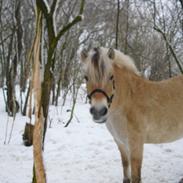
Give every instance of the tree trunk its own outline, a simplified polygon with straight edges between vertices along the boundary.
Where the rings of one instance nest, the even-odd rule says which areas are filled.
[[[116,39],[115,48],[118,49],[118,41],[119,37],[118,39],[119,35],[118,37],[119,29],[119,22],[120,8],[120,0],[117,0],[117,10],[116,23]]]
[[[15,82],[14,84],[16,76],[17,59],[16,54],[13,60],[9,70],[7,74],[6,82],[7,88],[7,102],[6,111],[7,111],[9,116],[16,116],[14,115],[18,112],[19,108],[19,105],[17,101],[16,102],[15,87]]]
[[[55,62],[55,52],[58,42],[65,33],[74,25],[82,20],[82,15],[84,8],[85,0],[81,0],[80,8],[78,16],[77,16],[70,22],[64,26],[59,30],[57,36],[54,29],[54,14],[57,2],[57,0],[54,0],[49,11],[48,10],[47,6],[43,0],[37,0],[36,2],[37,6],[39,9],[43,14],[46,20],[46,26],[48,33],[48,44],[47,59],[47,63],[45,67],[43,83],[42,84],[42,95],[41,101],[43,109],[44,123],[43,142],[44,146],[44,142],[47,128],[47,121],[49,105],[51,89],[53,81],[53,73]]]
[[[129,0],[125,0],[125,8],[126,14],[125,12],[126,18],[126,25],[125,36],[124,51],[125,54],[128,54],[128,39],[129,25]]]
[[[36,32],[35,39],[33,47],[33,74],[32,78],[34,94],[35,108],[35,124],[33,136],[33,150],[34,160],[33,175],[33,180],[31,181],[38,183],[46,183],[46,175],[43,160],[43,153],[42,149],[43,145],[43,136],[44,120],[42,107],[41,98],[42,92],[41,88],[40,71],[40,56],[41,50],[40,52],[41,44],[42,24],[42,13],[37,8],[37,13]]]

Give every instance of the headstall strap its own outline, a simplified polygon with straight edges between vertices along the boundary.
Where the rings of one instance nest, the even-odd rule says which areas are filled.
[[[106,97],[108,104],[109,108],[112,102],[112,100],[114,96],[114,94],[113,94],[109,97],[105,91],[99,88],[98,88],[96,89],[95,89],[89,94],[87,96],[91,102],[91,100],[92,96],[96,93],[101,93]],[[115,82],[113,79],[112,83],[113,81],[113,90],[115,90]]]

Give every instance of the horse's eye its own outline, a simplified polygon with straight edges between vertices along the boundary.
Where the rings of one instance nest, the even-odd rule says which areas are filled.
[[[88,81],[88,77],[86,76],[84,76],[84,78],[87,82]]]
[[[114,75],[110,76],[109,80],[113,80],[113,76]]]

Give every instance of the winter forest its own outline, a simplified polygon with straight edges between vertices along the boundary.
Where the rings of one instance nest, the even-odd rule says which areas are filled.
[[[0,125],[0,183],[90,183],[122,183],[123,176],[120,153],[111,135],[104,124],[94,124],[89,111],[90,109],[85,82],[79,55],[82,49],[88,50],[94,47],[104,47],[117,49],[130,56],[134,61],[141,75],[149,81],[159,81],[183,74],[183,0],[29,0],[25,1],[19,0],[0,0]],[[178,183],[183,177],[183,139],[172,143],[160,144],[145,144],[144,149],[142,171],[142,183]]]

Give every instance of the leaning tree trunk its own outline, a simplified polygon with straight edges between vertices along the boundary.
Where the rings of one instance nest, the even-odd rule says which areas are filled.
[[[33,150],[34,160],[33,175],[34,173],[33,179],[33,183],[46,183],[46,175],[43,160],[43,153],[42,149],[43,145],[43,138],[44,120],[42,107],[41,100],[41,89],[40,70],[40,47],[41,43],[42,23],[42,15],[41,11],[37,10],[37,12],[36,33],[33,48],[33,73],[32,78],[34,95],[35,107],[35,123],[33,137]]]

